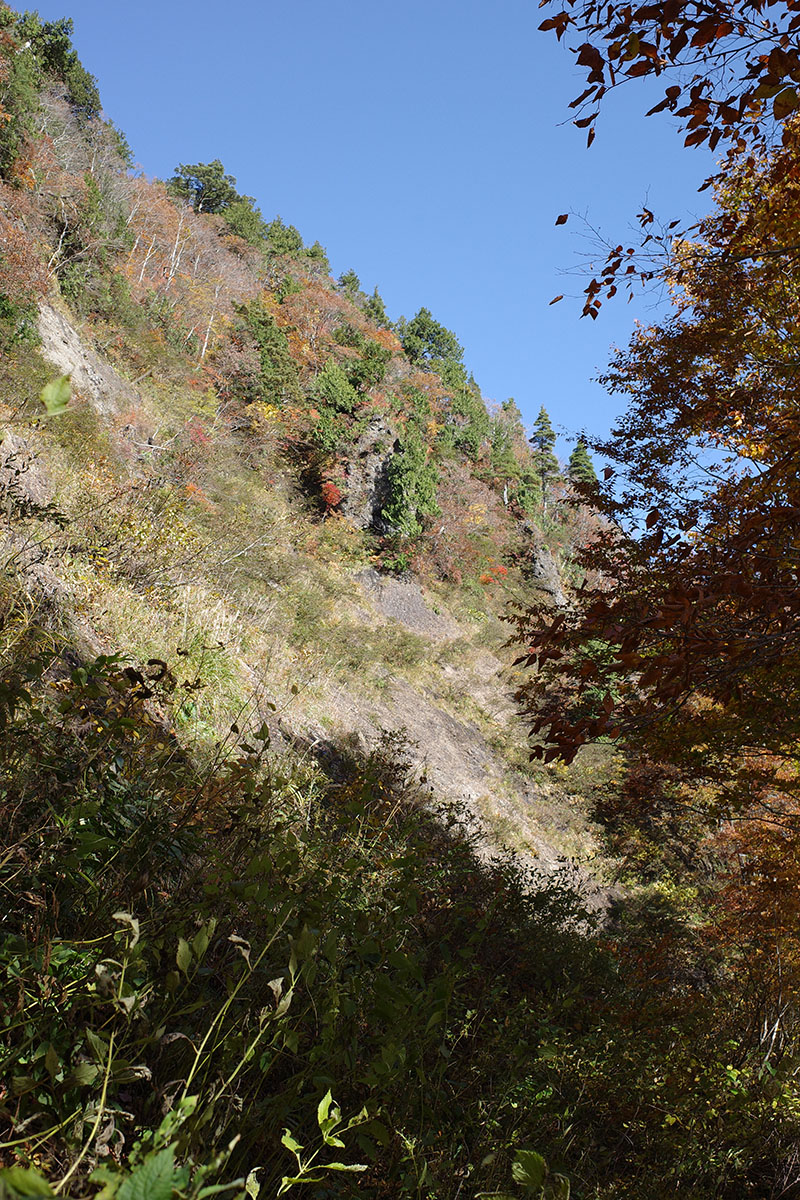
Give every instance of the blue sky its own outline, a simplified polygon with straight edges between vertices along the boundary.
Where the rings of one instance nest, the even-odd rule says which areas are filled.
[[[226,5],[206,0],[139,0],[135,6],[101,0],[46,0],[37,7],[45,20],[70,15],[75,23],[74,42],[84,64],[98,79],[106,113],[125,131],[140,167],[150,176],[167,177],[178,163],[221,159],[241,191],[254,196],[268,219],[277,213],[327,248],[335,276],[352,266],[367,291],[377,285],[393,318],[426,307],[460,338],[466,361],[488,399],[515,398],[529,424],[544,403],[557,427],[605,432],[622,405],[591,380],[608,360],[609,345],[626,343],[635,319],[654,320],[653,299],[610,304],[594,324],[579,318],[580,279],[560,273],[576,266],[582,245],[576,216],[558,229],[554,221],[561,212],[582,213],[616,240],[628,241],[632,219],[644,202],[667,219],[705,212],[709,198],[695,193],[711,162],[703,152],[687,151],[669,118],[647,118],[643,87],[634,85],[611,97],[592,150],[571,123],[568,102],[583,86],[567,50],[537,28],[543,14],[532,0],[407,0],[402,6],[373,0],[245,0]],[[564,292],[568,298],[549,308],[553,295]]]

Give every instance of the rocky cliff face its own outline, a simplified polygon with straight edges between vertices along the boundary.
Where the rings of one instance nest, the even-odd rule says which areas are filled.
[[[567,608],[568,601],[564,592],[558,568],[551,550],[545,545],[541,543],[534,547],[530,554],[528,562],[528,572],[531,579],[540,589],[550,596],[555,607],[560,608]]]
[[[70,376],[73,391],[87,400],[98,413],[106,417],[119,410],[127,404],[135,403],[138,398],[135,388],[121,377],[115,369],[99,355],[83,343],[77,330],[65,313],[48,304],[42,304],[39,309],[38,331],[44,357],[62,374]]]
[[[322,713],[317,703],[302,710],[298,707],[285,718],[284,731],[324,755],[332,744],[354,744],[365,750],[375,750],[387,730],[401,736],[416,771],[429,784],[432,803],[447,801],[462,805],[466,822],[479,834],[486,858],[506,847],[512,848],[530,865],[546,873],[558,869],[566,859],[588,862],[598,851],[584,798],[543,770],[533,774],[526,767],[524,753],[509,759],[510,746],[524,747],[525,732],[512,700],[509,668],[487,649],[476,654],[468,649],[468,631],[426,594],[418,582],[388,579],[371,570],[354,575],[353,614],[366,629],[378,624],[400,626],[426,642],[431,660],[449,658],[421,685],[409,682],[387,660],[380,692],[365,690],[357,678],[328,690]],[[592,895],[601,904],[605,892],[582,873]]]
[[[370,421],[349,452],[345,470],[347,490],[341,506],[342,514],[359,529],[369,529],[382,530],[381,513],[388,500],[388,466],[392,456],[399,448],[396,435],[383,417],[377,417]]]

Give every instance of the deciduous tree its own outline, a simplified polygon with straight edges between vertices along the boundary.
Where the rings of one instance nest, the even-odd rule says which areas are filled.
[[[535,752],[571,758],[584,741],[610,734],[642,747],[689,778],[711,780],[728,806],[770,804],[798,787],[785,765],[794,761],[800,732],[800,427],[797,376],[800,287],[784,256],[768,254],[769,238],[782,245],[796,240],[800,210],[798,129],[791,123],[781,153],[764,165],[746,162],[717,192],[718,207],[686,267],[683,248],[676,247],[676,266],[681,272],[673,317],[637,332],[627,350],[618,354],[604,380],[613,392],[627,397],[630,406],[608,440],[593,446],[614,464],[598,489],[598,503],[611,522],[581,557],[584,568],[600,574],[582,589],[575,609],[552,619],[541,612],[522,629],[529,646],[526,662],[540,667],[551,686],[547,696],[522,689],[543,742]],[[774,214],[759,230],[762,253],[730,263],[719,254],[756,211]],[[601,684],[606,695],[601,710],[590,717],[579,713],[582,693]],[[613,660],[599,666],[585,650],[594,638],[613,646]]]

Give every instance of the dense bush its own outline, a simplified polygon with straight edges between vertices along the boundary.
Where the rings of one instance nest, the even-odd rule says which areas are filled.
[[[272,1196],[303,1181],[310,1195],[450,1197],[507,1187],[514,1153],[535,1145],[587,1196],[624,1197],[698,1196],[765,1196],[792,1156],[796,1129],[793,1071],[777,1060],[765,1071],[761,1047],[747,1035],[757,1002],[724,962],[683,935],[680,916],[648,912],[646,930],[632,912],[627,930],[601,935],[566,876],[531,879],[509,858],[483,866],[455,811],[433,819],[396,736],[367,758],[328,747],[324,771],[270,752],[267,726],[244,737],[235,728],[214,765],[201,771],[170,731],[169,708],[186,690],[167,664],[155,661],[141,671],[110,657],[70,667],[70,651],[56,657],[19,645],[0,691],[6,725],[0,749],[0,817],[6,835],[0,877],[7,899],[0,965],[2,984],[2,1154],[18,1173],[3,1176],[9,1196],[37,1194],[25,1170],[39,1169],[76,1196],[203,1195],[222,1178],[231,1193]]]

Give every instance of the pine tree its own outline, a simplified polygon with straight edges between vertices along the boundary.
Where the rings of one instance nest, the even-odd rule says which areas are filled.
[[[411,363],[424,369],[430,369],[441,373],[442,368],[455,364],[461,366],[463,375],[463,350],[454,333],[435,320],[429,309],[422,307],[412,320],[402,325],[400,337],[404,350]]]
[[[391,322],[385,308],[384,302],[376,287],[371,295],[366,300],[363,306],[363,310],[366,315],[378,325],[385,328],[391,328]]]
[[[311,246],[307,248],[305,253],[308,260],[314,264],[325,274],[330,274],[330,265],[326,250],[317,239]]]
[[[267,227],[266,234],[269,252],[275,255],[289,257],[296,257],[303,249],[303,239],[299,232],[294,226],[285,224],[279,214]]]
[[[262,215],[255,203],[254,198],[247,196],[239,196],[222,213],[225,222],[231,232],[252,245],[258,245],[264,242],[266,234],[266,225]]]
[[[225,173],[222,162],[217,158],[210,163],[180,164],[167,186],[172,193],[191,203],[195,211],[215,214],[224,212],[231,204],[240,199],[236,189],[236,178]]]
[[[569,479],[574,483],[589,486],[597,482],[597,476],[590,455],[584,442],[580,439],[569,457],[567,472]]]
[[[560,476],[559,463],[553,451],[556,441],[556,436],[553,430],[548,413],[542,405],[529,440],[533,448],[534,469],[540,485],[542,510],[546,512],[549,485]]]
[[[259,353],[261,367],[260,378],[263,400],[281,407],[286,401],[298,400],[300,394],[298,371],[290,352],[286,336],[261,301],[255,300],[248,306],[242,306],[239,313],[255,342]]]
[[[341,288],[347,298],[354,302],[361,296],[361,286],[359,277],[354,270],[350,269],[340,276],[338,281]]]
[[[438,514],[437,493],[438,476],[435,465],[430,459],[426,442],[417,422],[409,421],[402,438],[400,451],[392,455],[387,465],[387,479],[388,499],[381,512],[382,519],[387,527],[407,538],[414,538],[422,532],[424,517]]]

